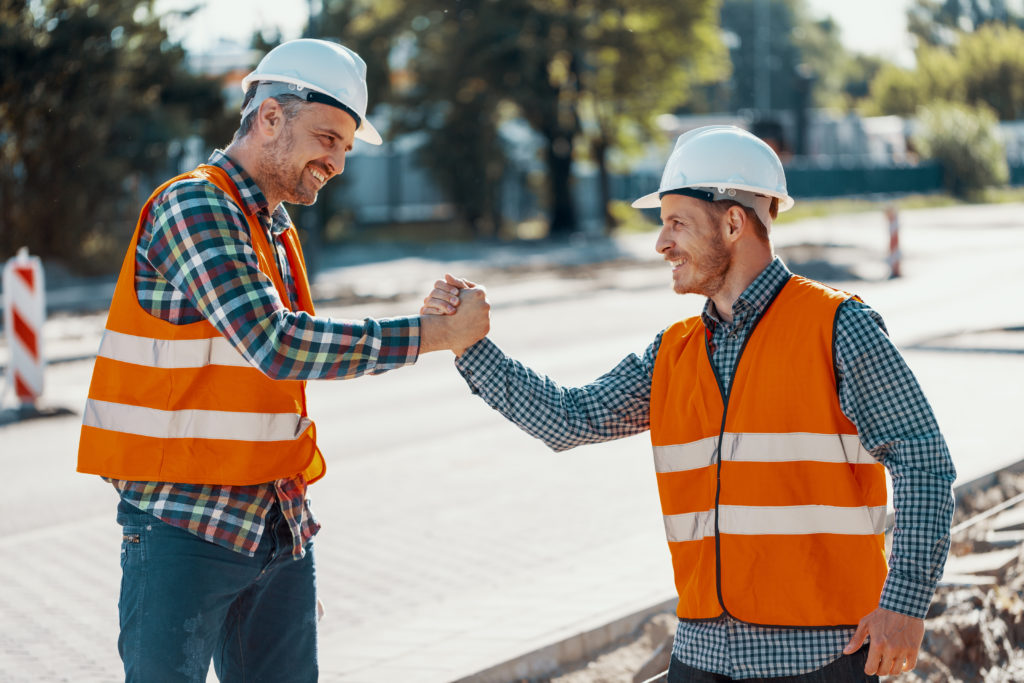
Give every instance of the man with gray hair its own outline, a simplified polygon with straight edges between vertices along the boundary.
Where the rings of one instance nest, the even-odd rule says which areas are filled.
[[[212,658],[220,680],[311,681],[317,680],[317,605],[312,540],[319,527],[306,498],[307,487],[325,474],[325,465],[306,406],[305,381],[377,374],[414,363],[421,353],[443,349],[459,351],[487,334],[489,311],[483,290],[466,291],[458,314],[449,318],[409,316],[389,319],[339,320],[315,315],[299,240],[282,202],[311,205],[328,180],[342,173],[355,138],[380,145],[381,137],[367,119],[366,65],[353,51],[329,41],[306,39],[287,42],[270,51],[244,82],[243,123],[228,148],[214,151],[207,164],[160,185],[144,206],[121,270],[92,379],[80,439],[78,471],[103,476],[120,494],[116,518],[122,527],[119,649],[128,681],[204,681]]]

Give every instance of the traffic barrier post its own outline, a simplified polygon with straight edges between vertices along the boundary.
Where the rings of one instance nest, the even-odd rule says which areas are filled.
[[[889,233],[889,249],[888,262],[890,269],[890,278],[897,278],[901,276],[901,252],[899,242],[899,219],[898,212],[895,206],[890,205],[886,208],[885,212],[888,223]]]
[[[45,294],[43,268],[39,258],[30,255],[24,247],[4,265],[2,280],[3,289],[4,329],[8,338],[9,360],[6,371],[7,387],[12,389],[21,410],[33,410],[43,391],[43,380],[45,361],[42,346],[42,331],[45,320]]]

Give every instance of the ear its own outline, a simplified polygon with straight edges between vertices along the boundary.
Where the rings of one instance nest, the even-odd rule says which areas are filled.
[[[275,138],[279,134],[283,127],[284,121],[284,113],[279,103],[272,97],[267,97],[260,105],[257,111],[256,116],[255,127],[261,136],[271,139]]]
[[[741,236],[747,223],[747,216],[745,211],[742,206],[734,205],[728,208],[724,216],[725,220],[726,236],[728,239],[735,240]]]

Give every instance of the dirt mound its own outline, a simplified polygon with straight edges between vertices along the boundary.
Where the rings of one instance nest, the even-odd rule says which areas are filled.
[[[922,681],[938,683],[1006,683],[1024,681],[1024,543],[1015,545],[1016,558],[990,573],[994,580],[992,584],[971,586],[941,585],[937,591],[926,620],[926,632],[918,665],[915,670],[891,679],[899,683]],[[960,523],[1024,492],[1024,474],[1004,474],[995,485],[985,488],[958,501],[955,525]],[[1004,546],[993,542],[993,522],[986,519],[954,538],[951,549],[951,559],[992,550]]]

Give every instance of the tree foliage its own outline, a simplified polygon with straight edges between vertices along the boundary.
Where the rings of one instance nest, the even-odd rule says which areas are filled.
[[[112,0],[99,3],[86,0],[0,0],[0,258],[25,245],[33,252],[85,268],[107,243],[116,241],[121,249],[128,228],[122,220],[137,212],[140,176],[167,172],[168,142],[200,131],[193,122],[199,120],[216,121],[224,109],[218,84],[186,73],[182,48],[169,43],[153,12],[151,1]],[[91,264],[101,270],[116,267],[116,263]],[[116,229],[117,239],[108,239]]]
[[[976,31],[987,25],[1004,25],[1024,28],[1024,15],[1019,11],[1020,3],[1011,3],[1006,0],[917,0],[907,11],[908,31],[917,38],[920,46],[941,46],[948,47],[956,42],[958,34]]]
[[[367,2],[327,2],[325,28],[366,53],[372,76],[382,80],[371,84],[389,102],[399,130],[426,130],[429,138],[424,157],[469,222],[494,230],[497,216],[493,186],[507,164],[499,130],[510,118],[525,121],[543,140],[540,153],[546,171],[547,203],[551,234],[569,233],[577,228],[571,193],[571,168],[582,140],[601,165],[608,147],[628,132],[646,128],[655,115],[685,103],[691,84],[721,69],[723,56],[714,25],[713,0],[667,3],[657,0],[638,0],[628,3],[609,0],[464,0],[455,3],[424,0]]]
[[[1004,149],[998,133],[998,123],[994,112],[985,106],[973,107],[961,103],[935,102],[921,108],[918,114],[919,131],[914,136],[915,146],[924,158],[936,159],[943,165],[946,188],[955,195],[971,199],[976,197],[987,187],[1005,184],[1008,178],[1008,169]]]
[[[865,108],[866,113],[913,115],[919,107],[937,100],[965,102],[971,106],[989,106],[1000,120],[1015,120],[1024,118],[1024,30],[1001,24],[989,24],[972,33],[960,33],[952,47],[924,45],[917,50],[917,66],[912,71],[888,64],[880,70],[871,86],[870,99]]]

